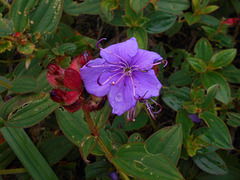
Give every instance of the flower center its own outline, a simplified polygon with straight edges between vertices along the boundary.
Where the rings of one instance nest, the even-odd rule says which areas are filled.
[[[128,67],[124,69],[124,74],[128,76],[131,74],[131,69]]]

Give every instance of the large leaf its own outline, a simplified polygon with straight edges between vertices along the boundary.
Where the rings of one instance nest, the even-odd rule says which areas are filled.
[[[8,119],[9,120],[5,121],[5,125],[11,127],[20,127],[22,128],[32,126],[44,119],[47,116],[56,109],[59,105],[59,104],[52,101],[49,95],[44,96],[42,98],[33,100],[29,102],[22,104],[23,105],[13,110],[8,117]]]
[[[227,167],[226,164],[219,155],[215,152],[211,153],[203,154],[197,154],[197,155],[193,157],[193,159],[197,166],[204,171],[211,174],[222,175],[228,173]]]
[[[50,33],[54,31],[56,27],[59,22],[62,13],[63,5],[63,0],[39,0],[39,3],[31,14],[30,17],[30,22],[31,26],[30,27],[30,31],[33,33],[39,33],[41,34],[46,33]]]
[[[12,88],[11,86],[10,91],[14,92],[15,93],[26,93],[31,92],[37,89],[38,87],[38,83],[35,78],[34,78],[30,76],[21,76],[23,77],[16,78],[12,83]]]
[[[201,136],[201,139],[205,140],[211,144],[213,143],[215,145],[220,148],[227,149],[232,149],[233,147],[231,141],[231,137],[227,127],[223,121],[223,120],[218,117],[212,113],[207,111],[206,111],[202,113],[201,113],[199,117],[205,121],[209,127],[209,129],[205,135]]]
[[[56,110],[56,114],[59,126],[67,138],[69,138],[75,145],[80,146],[82,140],[84,136],[88,134],[89,134],[90,136],[91,132],[88,127],[87,123],[83,120],[83,115],[82,110],[80,110],[74,113],[71,113],[62,108],[60,108]]]
[[[174,24],[176,20],[176,16],[170,13],[165,12],[161,11],[155,11],[145,16],[151,20],[145,25],[145,27],[147,32],[150,33],[161,33],[167,30]]]
[[[35,5],[36,5],[37,1],[38,0],[30,0],[32,1],[26,0],[15,0],[11,7],[10,12],[10,18],[14,25],[14,31],[16,32],[20,32],[24,31],[27,27],[29,23],[29,16],[30,12]]]
[[[77,16],[81,14],[98,14],[102,11],[100,6],[101,0],[85,0],[85,1],[81,3],[77,3],[76,1],[72,1],[74,2],[64,4],[64,11],[68,14],[75,16]]]
[[[176,85],[177,86],[181,86],[190,84],[192,81],[191,76],[189,72],[182,70],[178,70],[180,71],[177,71],[172,74],[171,75],[168,80],[170,84]]]
[[[228,104],[230,100],[230,89],[228,84],[226,80],[218,73],[213,71],[208,71],[210,72],[202,73],[201,75],[201,79],[203,84],[207,89],[212,86],[216,84],[220,85],[219,86],[219,90],[216,96],[216,99],[225,104]]]
[[[153,154],[157,154],[161,153],[168,157],[174,164],[178,164],[177,163],[179,159],[182,145],[182,129],[181,125],[174,125],[176,126],[168,127],[164,128],[158,131],[149,137],[146,141],[146,149],[149,153]]]
[[[183,179],[183,178],[176,167],[174,165],[168,158],[161,154],[159,154],[155,155],[147,153],[144,147],[144,143],[129,143],[131,144],[126,144],[119,148],[115,156],[112,160],[113,163],[116,167],[124,172],[129,175],[139,179],[146,179],[150,180],[163,179]]]
[[[33,179],[38,180],[45,180],[47,179],[56,180],[58,179],[49,165],[38,150],[26,133],[23,129],[5,127],[0,130],[2,134],[8,143],[9,145],[28,172],[32,177]]]

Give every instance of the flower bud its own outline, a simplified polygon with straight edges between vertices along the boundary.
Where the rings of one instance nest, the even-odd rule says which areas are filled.
[[[76,57],[73,61],[71,65],[71,68],[77,70],[75,71],[80,71],[78,70],[86,64],[86,63],[92,59],[92,57],[88,51],[83,51],[83,53]]]
[[[64,101],[65,93],[65,92],[60,89],[54,89],[50,92],[50,96],[53,101],[59,103]]]
[[[77,111],[81,108],[82,104],[82,100],[80,99],[79,98],[76,102],[70,105],[63,105],[64,108],[68,111],[72,113],[76,112]]]
[[[68,88],[69,89],[73,90],[77,90],[81,92],[82,92],[82,82],[81,77],[79,72],[71,68],[69,68],[65,69],[65,70],[63,82],[64,86]]]

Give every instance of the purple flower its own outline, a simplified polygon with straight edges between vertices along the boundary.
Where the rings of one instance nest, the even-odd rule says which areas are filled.
[[[144,101],[154,96],[159,96],[159,91],[162,85],[157,78],[152,67],[165,61],[157,62],[163,59],[158,53],[143,50],[138,48],[138,43],[134,37],[124,42],[112,45],[104,49],[100,48],[101,49],[100,54],[102,58],[98,58],[94,60],[89,61],[84,67],[80,69],[80,73],[86,89],[88,93],[92,94],[96,96],[102,97],[108,94],[108,98],[111,106],[113,107],[112,113],[116,114],[120,116],[125,112],[135,107],[138,100]]]
[[[200,123],[201,122],[201,118],[200,120],[197,114],[190,114],[192,115],[188,115],[193,122],[196,123]]]

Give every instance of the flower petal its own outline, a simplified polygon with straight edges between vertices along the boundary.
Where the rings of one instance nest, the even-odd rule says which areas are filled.
[[[121,115],[125,112],[132,108],[137,102],[134,97],[133,94],[133,87],[132,85],[129,77],[125,77],[125,78],[116,84],[117,85],[111,86],[108,97],[109,98],[109,102],[113,109],[112,112],[114,114]]]
[[[107,68],[108,67],[104,67],[105,61],[104,59],[98,58],[97,59],[89,61],[89,63],[82,68],[80,70],[80,74],[83,81],[85,85],[87,92],[96,96],[101,97],[107,95],[109,91],[110,87],[110,83],[107,83],[101,86],[98,83],[98,79],[101,75],[101,82],[103,82],[107,80],[112,74],[106,70]],[[101,66],[102,64],[102,67],[93,67],[96,66]],[[102,73],[103,72],[105,73]]]
[[[138,50],[138,44],[135,38],[134,37],[124,42],[112,45],[100,51],[100,53],[101,57],[107,60],[108,62],[113,63],[118,63],[121,59],[122,58],[128,62],[128,64],[131,60],[131,57],[135,56],[137,54]],[[121,58],[118,57],[120,56]]]
[[[154,52],[149,51],[145,50],[139,49],[137,54],[133,57],[130,63],[130,66],[134,65],[138,65],[140,69],[150,69],[152,68],[152,64],[163,59],[160,55]]]
[[[142,97],[145,99],[151,98],[153,96],[158,96],[159,94],[160,88],[161,90],[162,85],[157,78],[155,74],[154,70],[150,69],[152,70],[148,70],[148,72],[144,72],[136,71],[133,72],[133,77],[135,88],[136,86],[135,91],[137,96]]]

